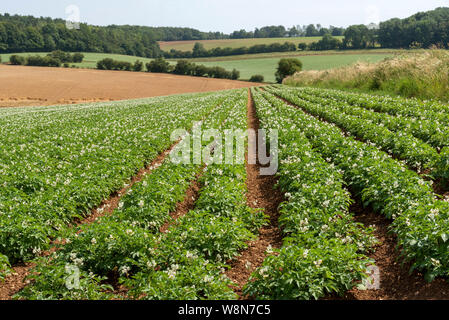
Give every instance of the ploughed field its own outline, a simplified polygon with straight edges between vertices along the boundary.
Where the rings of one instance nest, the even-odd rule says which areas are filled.
[[[213,91],[247,87],[252,85],[246,82],[217,79],[137,72],[111,71],[83,69],[49,68],[0,65],[0,107],[34,106],[81,103],[131,99],[187,93]]]
[[[336,299],[443,299],[449,297],[449,207],[448,197],[449,161],[449,106],[437,103],[318,89],[270,86],[260,88],[242,89],[72,106],[26,108],[5,108],[0,110],[0,299]],[[225,164],[198,162],[175,164],[170,157],[198,129],[262,129],[278,131],[279,168],[275,176],[259,176],[260,163],[252,164],[249,153],[243,163]],[[222,149],[203,140],[202,145],[214,157]],[[171,140],[172,131],[183,129],[190,133]]]

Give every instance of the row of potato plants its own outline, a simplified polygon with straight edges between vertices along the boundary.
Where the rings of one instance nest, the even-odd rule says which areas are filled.
[[[248,241],[256,239],[258,230],[266,222],[266,218],[260,210],[251,209],[247,204],[246,170],[245,164],[237,164],[231,165],[212,164],[206,167],[204,174],[200,179],[201,189],[193,211],[178,220],[161,242],[159,247],[160,251],[156,269],[145,270],[130,278],[124,279],[125,285],[131,289],[129,293],[133,299],[236,299],[236,295],[230,287],[232,283],[224,274],[227,267],[226,262],[238,256],[240,251],[246,248]],[[246,129],[247,125],[246,114],[246,106],[247,96],[243,90],[238,101],[228,115],[221,129]]]
[[[122,188],[133,175],[171,145],[170,136],[171,131],[178,128],[190,128],[193,122],[206,116],[215,107],[227,97],[228,91],[210,94],[188,95],[94,105],[32,109],[5,113],[0,118],[0,147],[1,151],[0,156],[0,274],[10,264],[33,258],[49,248],[50,239],[54,237],[71,222],[86,216],[113,192]]]
[[[93,225],[82,227],[80,231],[68,235],[58,251],[41,262],[35,270],[39,276],[31,275],[32,284],[19,294],[18,298],[31,299],[108,299],[114,297],[111,287],[104,285],[114,279],[128,288],[127,297],[135,299],[232,299],[236,297],[229,286],[231,282],[223,274],[226,261],[236,256],[240,250],[246,247],[246,242],[256,237],[255,232],[264,222],[263,213],[250,209],[246,204],[246,172],[244,165],[213,165],[207,166],[174,164],[167,159],[164,163],[132,188],[122,199],[118,209],[109,217],[103,218]],[[202,124],[205,128],[217,127],[226,120],[224,127],[245,125],[246,101],[241,90]],[[194,210],[172,223],[166,234],[160,232],[160,227],[170,219],[169,215],[184,198],[186,190],[199,172],[202,172],[200,196],[196,201]],[[81,270],[80,288],[70,289],[65,286],[66,268],[72,264]]]
[[[375,144],[385,151],[403,160],[411,167],[419,171],[430,171],[434,178],[445,178],[449,177],[449,148],[444,148],[440,153],[429,144],[414,136],[406,130],[394,132],[383,125],[379,125],[372,119],[383,115],[368,112],[352,115],[356,112],[354,106],[346,107],[336,102],[323,101],[319,98],[311,96],[304,97],[299,90],[274,90],[269,90],[290,102],[302,108],[313,115],[318,116],[328,121],[336,124],[348,132],[364,140]]]
[[[344,93],[334,96],[324,95],[322,90],[314,88],[303,88],[297,89],[291,88],[300,98],[323,105],[331,105],[339,108],[342,112],[360,117],[368,121],[384,126],[390,130],[397,132],[406,132],[431,145],[439,151],[445,147],[449,146],[449,129],[446,125],[442,124],[435,120],[419,119],[415,117],[405,116],[399,114],[391,115],[387,113],[377,112],[371,109],[354,104],[350,104],[341,97]]]
[[[245,293],[261,299],[318,299],[330,294],[342,294],[367,278],[367,268],[374,263],[366,255],[371,249],[375,242],[372,231],[355,222],[349,208],[353,202],[349,192],[345,189],[341,172],[322,158],[313,148],[288,110],[273,109],[270,103],[264,99],[259,92],[253,91],[253,97],[262,128],[269,130],[278,130],[280,147],[279,152],[280,167],[277,175],[279,179],[278,186],[285,194],[287,199],[280,207],[279,224],[285,236],[283,246],[280,250],[276,250],[267,257],[261,267],[254,273],[245,289]]]
[[[449,123],[449,105],[434,101],[432,102],[424,102],[414,99],[383,97],[332,90],[326,90],[310,88],[304,88],[300,90],[317,97],[329,99],[334,103],[346,103],[353,108],[353,113],[358,113],[357,109],[361,108],[373,111],[378,116],[373,116],[372,120],[377,117],[378,124],[383,123],[389,130],[400,132],[407,132],[431,145],[437,149],[440,155],[433,163],[434,169],[431,175],[435,178],[440,179],[444,187],[449,187],[449,131],[448,127]]]
[[[425,119],[438,122],[445,126],[449,125],[449,105],[438,101],[421,101],[415,98],[410,99],[399,97],[394,97],[379,95],[375,95],[328,89],[318,89],[320,90],[318,94],[323,97],[330,97],[345,101],[352,105],[355,105],[379,112],[386,113],[393,115],[401,115],[418,119]]]
[[[294,108],[271,94],[264,92],[263,94],[277,112],[288,112],[296,125],[300,127],[316,151],[343,171],[344,180],[365,207],[369,206],[376,212],[381,213],[394,220],[391,225],[391,229],[396,235],[402,258],[413,263],[412,270],[418,269],[425,272],[426,279],[430,281],[439,276],[449,276],[449,203],[438,199],[434,193],[430,182],[426,182],[415,172],[410,170],[402,163],[393,159],[384,152],[373,146],[356,140],[352,137],[348,137],[335,125],[323,122],[299,109]]]
[[[304,90],[314,95],[332,99],[332,102],[339,101],[339,103],[346,102],[351,106],[354,113],[359,108],[371,110],[376,113],[378,121],[393,131],[403,132],[407,132],[431,145],[437,149],[440,155],[433,162],[434,169],[430,174],[435,178],[440,178],[443,186],[447,188],[449,184],[449,135],[448,122],[440,121],[439,117],[426,117],[425,115],[428,110],[425,108],[430,108],[439,114],[444,113],[448,113],[449,106],[439,103],[434,103],[430,105],[425,105],[424,110],[416,111],[415,108],[416,100],[400,99],[403,112],[390,112],[391,116],[382,112],[382,109],[373,107],[369,102],[367,95],[363,95],[358,99],[356,99],[356,94],[337,91],[335,90],[323,90],[308,88]],[[411,115],[407,112],[408,108],[412,110]],[[396,105],[400,102],[395,101]],[[348,98],[348,95],[353,98]]]
[[[403,160],[412,168],[419,170],[432,168],[432,167],[439,157],[438,152],[431,146],[411,135],[403,132],[399,134],[390,130],[385,127],[372,122],[368,119],[346,113],[341,108],[335,104],[322,103],[311,98],[303,98],[296,90],[292,91],[284,89],[274,90],[268,90],[293,104],[303,109],[307,112],[313,115],[335,124],[347,132],[365,141],[373,143],[383,150]]]

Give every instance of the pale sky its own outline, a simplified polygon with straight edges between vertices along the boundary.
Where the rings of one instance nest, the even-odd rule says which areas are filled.
[[[330,25],[345,27],[349,25],[374,23],[396,17],[404,18],[420,11],[425,11],[444,6],[449,7],[449,0],[339,0],[240,0],[108,0],[13,0],[0,3],[0,13],[4,13],[50,17],[66,19],[70,15],[76,14],[76,10],[66,14],[67,6],[74,5],[78,8],[81,22],[97,25],[124,24],[154,26],[190,27],[205,31],[219,31],[227,33],[241,29],[252,30],[256,27],[260,27],[268,25],[283,25],[289,27],[297,25],[315,24],[319,23],[326,27]]]

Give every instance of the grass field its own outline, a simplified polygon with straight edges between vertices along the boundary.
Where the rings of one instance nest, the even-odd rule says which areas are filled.
[[[241,72],[241,79],[245,80],[249,79],[252,75],[259,74],[263,75],[266,82],[274,82],[276,69],[280,57],[260,58],[247,59],[243,58],[239,60],[232,56],[232,59],[219,61],[193,60],[194,62],[208,66],[219,66],[230,70],[234,68]],[[352,64],[359,61],[372,62],[377,62],[393,55],[392,53],[369,53],[351,54],[341,53],[339,54],[317,55],[300,56],[293,54],[287,55],[290,57],[298,57],[303,63],[304,70],[321,70],[343,66]]]
[[[167,51],[174,49],[184,51],[188,51],[192,50],[195,43],[198,42],[202,43],[206,49],[212,49],[218,47],[228,47],[235,48],[242,47],[246,46],[247,47],[255,45],[277,43],[292,42],[297,45],[300,43],[309,43],[319,41],[322,37],[298,37],[294,38],[267,38],[245,39],[227,39],[217,40],[185,41],[181,41],[159,42],[160,46],[162,50]],[[336,37],[339,38],[344,38],[342,37]]]
[[[267,82],[275,82],[274,76],[277,64],[280,58],[285,57],[297,57],[304,63],[304,70],[321,70],[349,65],[358,61],[371,62],[377,62],[391,56],[398,51],[377,49],[375,50],[351,51],[342,52],[336,51],[310,52],[297,52],[279,53],[259,54],[235,56],[195,59],[191,59],[192,62],[209,66],[220,66],[231,71],[234,68],[240,71],[242,80],[247,80],[253,75],[258,74],[262,74]],[[138,59],[146,63],[153,59],[123,55],[95,53],[82,53],[86,56],[83,62],[75,65],[81,68],[95,68],[97,61],[108,57],[116,60],[134,62]],[[10,54],[2,54],[2,62],[8,62]],[[20,53],[20,55],[26,56],[32,54],[46,55],[48,53]],[[171,64],[177,61],[172,59]]]

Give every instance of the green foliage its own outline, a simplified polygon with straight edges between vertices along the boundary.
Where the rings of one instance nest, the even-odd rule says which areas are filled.
[[[303,51],[307,50],[308,46],[306,43],[299,43],[298,45],[298,49],[301,51]]]
[[[142,61],[136,60],[132,67],[132,70],[138,72],[143,71],[144,65],[144,63]]]
[[[382,47],[395,48],[404,48],[417,47],[428,48],[433,45],[437,45],[443,48],[448,48],[449,44],[449,35],[446,31],[449,26],[449,8],[443,7],[430,11],[418,13],[406,19],[400,19],[396,18],[380,23],[380,27],[378,33],[378,41]]]
[[[173,71],[174,74],[183,75],[191,75],[193,70],[193,64],[192,64],[186,60],[179,60],[176,65]]]
[[[266,93],[264,95],[275,106],[281,110],[287,110],[295,123],[300,126],[315,149],[335,164],[344,174],[344,179],[354,192],[360,196],[364,205],[394,220],[391,229],[397,236],[398,245],[401,249],[401,256],[407,261],[412,262],[412,270],[417,269],[425,272],[427,280],[431,280],[438,276],[449,276],[448,233],[449,203],[436,198],[430,183],[425,181],[415,172],[407,169],[404,164],[392,158],[374,146],[358,141],[351,137],[344,136],[339,128],[321,121],[300,110],[290,107],[280,100]],[[305,103],[296,97],[296,92],[302,91],[283,88],[272,91],[302,108],[309,113],[314,113],[314,109],[317,105]],[[392,105],[384,104],[389,108],[401,112],[422,112],[405,105]],[[428,110],[429,115],[447,117],[443,112],[436,113]],[[376,97],[371,97],[375,100],[367,102],[376,104]],[[429,103],[431,109],[433,104]]]
[[[81,270],[79,273],[79,286],[71,288],[67,286],[68,277],[71,276],[70,269],[70,265],[61,262],[49,264],[42,259],[33,270],[35,273],[30,274],[27,279],[32,281],[32,285],[27,286],[13,297],[17,299],[38,300],[109,300],[115,297],[110,293],[113,289],[111,286],[103,283],[104,277],[96,276],[92,273],[85,272]]]
[[[193,58],[204,57],[208,56],[208,53],[206,49],[205,49],[203,44],[196,42],[194,46],[192,52],[192,56]]]
[[[201,166],[190,166],[176,165],[167,161],[130,189],[123,197],[116,213],[95,223],[83,227],[79,230],[69,230],[63,235],[64,245],[50,257],[41,260],[30,278],[33,282],[17,297],[28,299],[105,299],[114,297],[107,293],[113,289],[103,283],[125,284],[129,289],[128,296],[135,299],[235,299],[236,295],[229,286],[233,283],[223,274],[226,267],[223,263],[238,254],[239,250],[246,247],[248,241],[256,237],[254,233],[266,222],[262,211],[249,209],[246,203],[246,171],[244,165],[227,166],[210,164],[200,181],[202,188],[194,210],[170,225],[167,233],[161,233],[159,228],[164,221],[171,222],[168,215],[184,197],[191,180],[195,178]],[[222,107],[208,110],[209,117],[204,117],[204,125],[208,127],[223,123],[225,119],[229,120],[223,128],[246,127],[246,90],[226,92],[222,97],[226,97],[226,101],[213,101]],[[62,266],[78,266],[81,277],[81,288],[73,290],[64,285],[67,277]],[[219,195],[215,202],[213,195]]]
[[[240,78],[240,72],[238,70],[234,69],[233,69],[231,73],[231,78],[232,80],[236,80]]]
[[[64,63],[64,67],[68,67],[70,62],[80,63],[84,60],[84,55],[80,53],[76,53],[72,55],[68,53],[58,50],[50,53],[45,56],[37,55],[30,55],[26,57],[15,55],[10,55],[10,63],[13,65],[43,66],[48,67],[59,67]]]
[[[330,294],[337,294],[342,295],[355,286],[356,282],[366,279],[368,260],[363,255],[359,255],[353,245],[348,245],[337,239],[331,239],[316,243],[314,247],[303,248],[293,241],[289,244],[285,244],[281,250],[277,251],[277,255],[270,255],[264,262],[262,267],[252,275],[250,284],[244,289],[246,294],[265,300],[306,300],[319,299]]]
[[[296,45],[291,42],[284,42],[286,43],[281,43],[259,44],[248,47],[241,47],[235,48],[227,47],[223,48],[221,47],[217,47],[207,50],[202,43],[195,43],[194,47],[192,51],[183,51],[172,49],[169,51],[163,53],[165,58],[170,59],[183,58],[181,59],[197,58],[208,57],[229,56],[251,54],[265,53],[278,52],[292,52],[296,51]]]
[[[131,71],[133,67],[133,66],[130,62],[124,61],[117,61],[110,58],[106,58],[97,62],[97,69],[104,70],[112,70]]]
[[[336,68],[319,72],[303,72],[297,77],[291,77],[284,84],[299,86],[310,86],[326,88],[345,89],[355,89],[366,92],[377,91],[383,94],[388,94],[393,96],[400,95],[409,98],[413,97],[425,100],[433,100],[437,99],[445,101],[449,101],[449,54],[447,50],[422,50],[420,51],[403,53],[403,54],[388,58],[375,64],[359,63],[349,66]]]
[[[411,167],[420,171],[424,169],[430,169],[439,157],[438,152],[430,145],[405,130],[390,126],[393,129],[386,128],[387,124],[385,118],[390,119],[390,117],[371,111],[367,111],[362,108],[358,108],[351,106],[344,102],[330,100],[319,97],[320,93],[317,93],[318,97],[314,95],[314,91],[319,91],[319,89],[299,90],[296,96],[289,99],[294,99],[295,103],[307,108],[308,112],[314,115],[336,124],[341,128],[365,141],[371,141],[387,152],[404,161]],[[411,120],[405,120],[408,124]]]
[[[434,172],[435,177],[441,179],[441,181],[444,186],[444,187],[449,188],[449,147],[446,147],[441,150],[439,158],[435,164],[435,174]]]
[[[207,67],[203,65],[197,65],[193,63],[186,60],[179,60],[173,69],[168,62],[162,58],[159,58],[147,64],[147,69],[149,72],[172,73],[179,75],[195,76],[217,78],[237,80],[240,76],[240,72],[238,70],[234,69],[230,72],[221,67]]]
[[[175,28],[155,28],[131,26],[111,26],[105,27],[93,26],[81,23],[79,31],[66,29],[65,20],[59,19],[37,18],[30,16],[24,16],[4,14],[0,16],[0,52],[47,52],[55,50],[61,50],[67,52],[98,52],[113,53],[147,57],[158,57],[161,53],[156,37],[168,39],[173,36],[173,32],[188,32]],[[8,35],[3,38],[3,32]]]
[[[44,57],[36,55],[34,56],[28,56],[26,59],[26,63],[24,63],[28,66],[32,66],[53,67],[60,67],[61,65],[61,61],[57,58],[55,58],[51,56],[46,56]]]
[[[279,144],[290,146],[280,150],[279,156],[280,164],[278,175],[279,181],[278,186],[285,194],[287,200],[280,205],[279,223],[286,237],[282,249],[271,252],[260,268],[253,274],[245,289],[245,293],[260,299],[318,299],[332,293],[342,294],[367,277],[367,267],[373,263],[366,255],[376,242],[370,230],[354,222],[348,210],[352,202],[349,194],[343,187],[344,183],[342,174],[327,162],[317,153],[304,135],[300,126],[295,126],[296,120],[292,119],[288,110],[274,107],[257,92],[252,91],[262,128],[276,128],[279,132]],[[270,101],[272,96],[264,94]]]
[[[69,53],[64,52],[59,50],[55,51],[54,51],[47,55],[55,59],[59,59],[58,60],[63,63],[74,62],[73,59],[72,55]]]
[[[120,189],[136,171],[155,158],[160,152],[171,146],[170,135],[172,130],[180,128],[189,128],[193,122],[201,119],[228,93],[211,93],[213,94],[188,95],[115,103],[94,105],[86,107],[59,107],[57,113],[46,112],[45,108],[1,118],[0,123],[3,133],[3,138],[0,143],[3,157],[1,166],[3,181],[0,190],[1,199],[0,204],[0,253],[8,257],[11,263],[27,260],[41,253],[49,248],[50,237],[55,238],[66,225],[91,213],[92,208],[97,206],[112,193]],[[182,112],[176,118],[171,117],[174,112]]]
[[[209,70],[209,68],[203,65],[194,65],[192,73],[192,75],[196,76],[201,77],[207,76],[207,74]]]
[[[74,53],[72,57],[72,62],[75,63],[82,63],[84,58],[84,55],[81,53]]]
[[[362,49],[375,46],[376,36],[375,30],[370,29],[364,25],[354,25],[347,28],[344,34],[345,37],[343,41],[343,47],[347,48],[358,49]]]
[[[10,266],[8,257],[4,255],[0,254],[0,284],[10,272]]]
[[[341,48],[342,43],[339,39],[335,38],[329,34],[325,34],[320,41],[312,43],[308,46],[309,49],[314,51],[327,50],[335,50]]]
[[[279,84],[280,83],[287,77],[292,75],[302,70],[302,63],[299,59],[295,58],[284,58],[279,61],[277,70],[275,76],[276,76],[276,80]]]
[[[162,58],[158,58],[146,64],[147,70],[148,72],[161,73],[166,73],[170,72],[170,64]]]
[[[12,65],[25,65],[26,61],[24,57],[17,55],[11,55],[9,60]]]
[[[248,80],[252,82],[257,82],[261,83],[264,82],[264,76],[262,75],[254,75]]]

